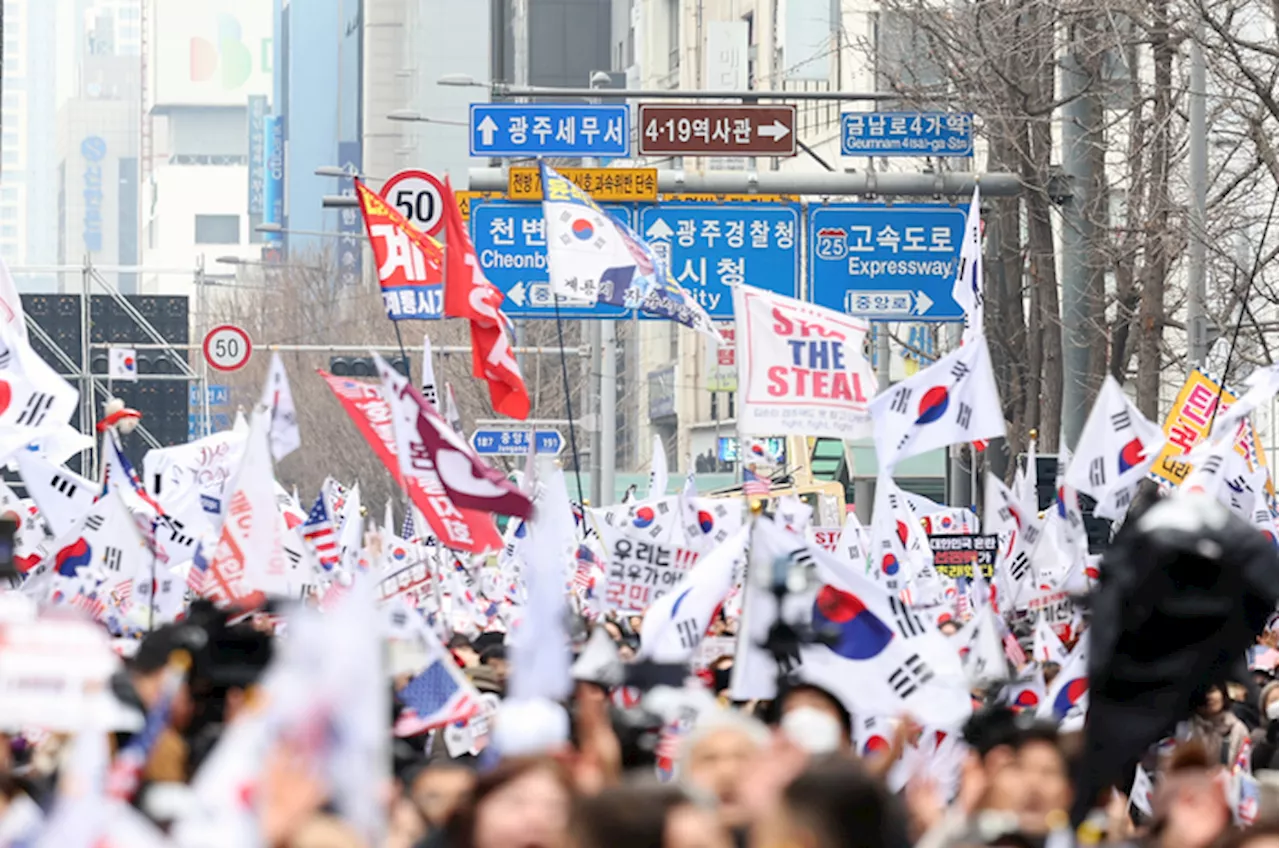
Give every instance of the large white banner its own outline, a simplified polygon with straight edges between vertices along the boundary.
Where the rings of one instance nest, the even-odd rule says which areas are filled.
[[[741,433],[754,436],[826,436],[850,439],[872,435],[868,403],[877,391],[877,381],[863,348],[869,326],[857,318],[787,297],[747,286],[735,287],[734,298],[739,376],[739,415]]]

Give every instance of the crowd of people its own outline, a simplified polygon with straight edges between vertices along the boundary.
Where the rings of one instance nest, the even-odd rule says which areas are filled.
[[[900,772],[925,731],[904,715],[887,738],[859,746],[857,719],[837,696],[815,685],[791,682],[771,702],[733,702],[729,695],[732,656],[713,657],[685,686],[707,691],[708,700],[678,737],[645,709],[642,692],[579,678],[567,706],[573,721],[568,742],[506,756],[481,739],[477,752],[450,752],[443,727],[394,740],[384,801],[387,826],[381,848],[641,848],[713,848],[736,845],[887,848],[995,845],[1031,848],[1101,843],[1196,848],[1276,845],[1277,836],[1277,717],[1280,712],[1280,687],[1275,678],[1276,630],[1260,636],[1249,675],[1203,686],[1198,707],[1171,737],[1136,764],[1135,778],[1098,799],[1099,814],[1077,829],[1069,826],[1081,736],[1002,701],[999,685],[973,692],[977,709],[959,734],[953,779],[940,758],[904,777]],[[251,710],[255,692],[277,649],[276,616],[239,618],[200,601],[181,622],[162,626],[140,640],[111,684],[119,704],[147,715],[164,699],[175,656],[190,659],[163,723],[148,746],[132,805],[179,846],[185,843],[180,823],[195,800],[191,783],[228,729]],[[264,754],[254,795],[264,845],[298,848],[376,848],[340,817],[306,753],[282,742]],[[26,845],[23,836],[67,788],[59,779],[72,749],[64,736],[15,734],[0,748],[5,774],[0,783],[0,845]],[[501,634],[485,633],[471,639],[456,634],[447,646],[450,658],[479,692],[504,696],[511,671]],[[579,628],[579,657],[592,642],[588,632],[626,656],[638,647],[639,617],[610,616]],[[1245,827],[1228,790],[1233,770],[1250,769],[1261,789]],[[110,737],[117,760],[149,728]],[[719,614],[712,630],[731,636],[733,624]],[[404,679],[391,686],[393,718]]]

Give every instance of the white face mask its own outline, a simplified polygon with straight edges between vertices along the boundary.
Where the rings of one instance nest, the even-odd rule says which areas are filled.
[[[1272,702],[1266,706],[1266,716],[1269,721],[1275,720],[1280,717],[1280,700]]]
[[[811,754],[818,755],[831,753],[839,749],[842,737],[842,729],[839,721],[827,713],[811,706],[799,706],[783,715],[780,724],[782,731],[798,746]]]

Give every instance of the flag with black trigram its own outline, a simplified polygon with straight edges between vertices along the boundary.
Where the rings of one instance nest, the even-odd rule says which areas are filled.
[[[890,467],[902,459],[953,444],[977,442],[1004,435],[1004,419],[985,338],[978,336],[930,366],[878,396],[869,405],[875,424],[876,451],[882,467]]]
[[[923,621],[910,607],[905,604],[895,595],[889,595],[889,603],[894,615],[897,630],[904,639],[911,639],[926,632],[926,627]]]
[[[60,537],[70,532],[93,505],[98,488],[89,480],[30,451],[19,451],[16,456],[19,470],[30,496],[36,503],[55,536]]]
[[[888,675],[888,683],[898,697],[904,700],[908,699],[933,679],[934,675],[927,663],[918,654],[912,653]]]
[[[1023,546],[1015,544],[1015,553],[1009,561],[1008,571],[1010,577],[1015,584],[1019,584],[1026,578],[1030,571],[1031,561],[1028,552],[1029,549]]]
[[[102,565],[105,570],[116,574],[120,573],[123,555],[122,550],[117,547],[108,545],[103,549],[102,558]]]
[[[1093,513],[1100,517],[1115,519],[1122,517],[1134,490],[1145,477],[1165,437],[1161,428],[1144,417],[1133,404],[1113,377],[1107,376],[1104,381],[1078,441],[1076,452],[1060,483],[1094,498],[1099,503]],[[1128,490],[1127,495],[1119,498],[1108,497],[1123,490]]]

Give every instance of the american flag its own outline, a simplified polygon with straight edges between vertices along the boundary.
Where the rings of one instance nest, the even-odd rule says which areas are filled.
[[[187,579],[187,587],[194,596],[199,597],[203,595],[207,580],[209,563],[204,551],[204,545],[202,543],[197,545]]]
[[[770,481],[756,474],[750,467],[743,468],[743,494],[749,497],[765,497],[769,494],[770,488]]]
[[[148,713],[142,730],[115,757],[106,776],[105,790],[108,797],[129,802],[138,790],[145,765],[158,738],[167,726],[173,701],[183,682],[189,661],[185,662],[170,660],[159,697]]]
[[[588,598],[595,583],[595,573],[598,567],[603,570],[593,550],[585,544],[580,544],[577,551],[576,560],[576,568],[572,580],[572,586],[574,590]]]
[[[412,509],[407,509],[405,515],[401,531],[401,538],[407,540],[413,539],[415,535],[415,526],[412,513]]]
[[[425,670],[407,684],[397,695],[405,707],[395,724],[395,734],[400,737],[413,736],[458,721],[464,721],[472,717],[479,709],[479,698],[470,684],[460,679],[460,674],[445,665],[449,661],[441,652]]]
[[[1001,632],[1004,651],[1007,657],[1014,667],[1020,669],[1026,665],[1028,659],[1017,638],[1009,628],[1002,617],[997,615],[995,619]]]
[[[328,514],[323,493],[317,497],[303,526],[303,539],[311,548],[318,562],[327,570],[331,570],[338,564],[340,557],[336,534]]]

